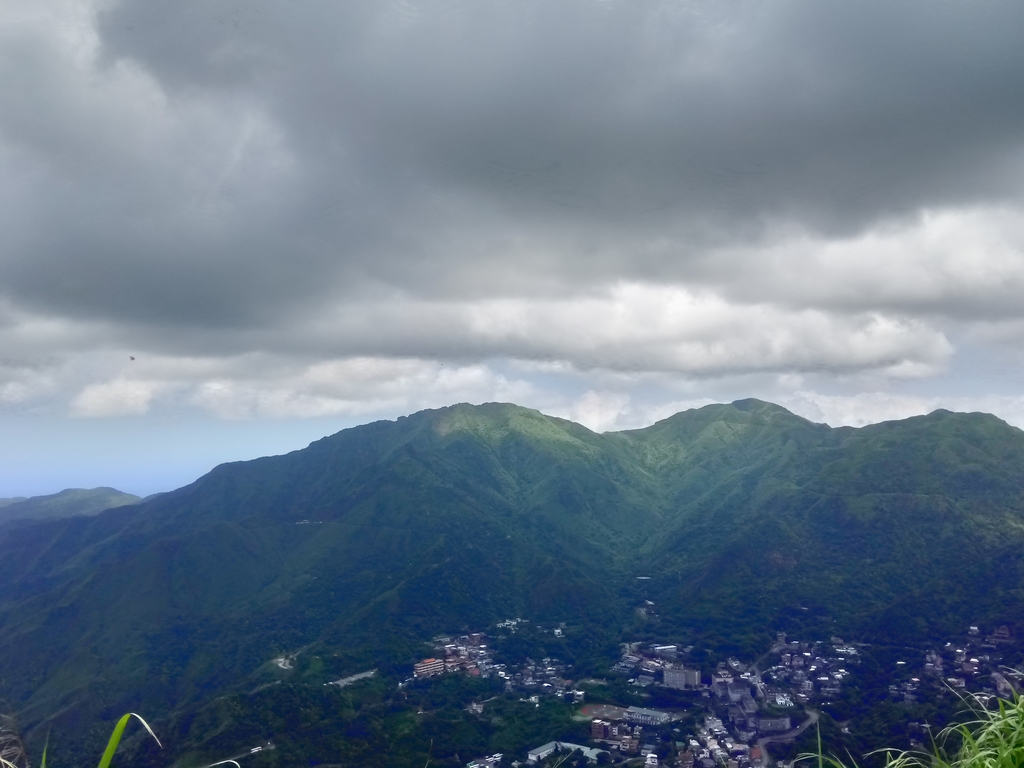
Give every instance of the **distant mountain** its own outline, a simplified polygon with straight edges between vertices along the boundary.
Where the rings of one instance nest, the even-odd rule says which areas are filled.
[[[34,520],[95,515],[107,509],[138,503],[142,498],[107,487],[90,489],[67,489],[55,494],[41,496],[0,500],[0,525],[13,520]]]
[[[749,652],[762,650],[775,629],[809,627],[869,640],[933,637],[970,623],[1024,624],[1024,433],[989,415],[945,413],[854,429],[814,424],[770,403],[747,400],[683,412],[645,429],[599,435],[574,423],[508,404],[460,405],[349,429],[283,456],[223,465],[185,488],[97,515],[45,521],[0,531],[0,679],[29,727],[51,723],[69,745],[88,737],[86,725],[132,709],[156,718],[197,711],[221,693],[266,684],[272,657],[298,653],[296,667],[316,679],[376,667],[405,675],[426,639],[438,632],[480,628],[513,615],[584,626],[587,638],[614,640],[637,620],[634,608],[649,599],[654,605],[644,631]],[[190,732],[193,742],[240,727],[218,719]]]

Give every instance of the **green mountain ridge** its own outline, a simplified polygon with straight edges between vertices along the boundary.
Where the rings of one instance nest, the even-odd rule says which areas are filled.
[[[372,666],[407,669],[432,633],[484,628],[511,615],[584,626],[597,642],[615,641],[641,598],[657,604],[659,634],[751,649],[777,629],[796,625],[868,639],[928,638],[981,620],[1024,625],[1024,433],[989,415],[944,412],[856,429],[814,424],[772,404],[747,400],[683,412],[644,429],[599,435],[577,424],[509,404],[459,405],[345,430],[286,455],[222,465],[183,489],[99,514],[0,529],[0,690],[35,734],[52,725],[73,745],[89,739],[87,724],[133,709],[161,719],[198,711],[224,693],[264,684],[268,661],[280,653],[317,654],[326,674],[346,674]]]
[[[111,508],[140,502],[143,498],[108,487],[89,489],[66,489],[57,493],[26,498],[22,497],[0,500],[0,525],[14,521],[47,519],[77,516],[92,516]]]

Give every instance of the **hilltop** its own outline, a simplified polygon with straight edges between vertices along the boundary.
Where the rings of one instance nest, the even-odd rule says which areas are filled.
[[[34,520],[95,515],[107,509],[136,503],[142,500],[140,497],[107,487],[88,489],[66,489],[54,494],[31,497],[22,497],[0,500],[0,525],[15,520]]]

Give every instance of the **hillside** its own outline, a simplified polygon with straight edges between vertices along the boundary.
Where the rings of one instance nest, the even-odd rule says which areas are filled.
[[[34,520],[95,515],[107,509],[139,502],[142,498],[108,487],[88,489],[67,489],[54,494],[25,498],[17,498],[0,500],[0,525],[15,520]]]
[[[827,629],[862,638],[926,636],[981,620],[1024,624],[1018,595],[1024,586],[1024,433],[988,415],[943,413],[856,429],[815,425],[772,404],[749,400],[679,413],[646,429],[600,435],[572,423],[511,405],[456,406],[349,429],[286,455],[220,466],[191,485],[144,502],[85,517],[49,520],[0,532],[0,680],[36,736],[52,723],[71,745],[96,737],[84,725],[133,709],[161,719],[203,710],[218,694],[266,685],[270,660],[281,653],[298,654],[298,667],[340,676],[374,666],[406,675],[426,639],[439,632],[481,628],[514,615],[581,626],[594,645],[614,644],[640,598],[655,601],[662,631],[730,647],[758,649],[775,630],[795,625]],[[209,733],[234,732],[224,721]]]

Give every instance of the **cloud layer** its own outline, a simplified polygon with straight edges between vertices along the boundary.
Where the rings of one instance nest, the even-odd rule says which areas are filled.
[[[1019,43],[1024,7],[1015,2],[866,2],[850,5],[793,0],[441,0],[380,0],[296,6],[269,0],[4,0],[0,16],[0,409],[97,417],[193,412],[228,419],[390,414],[460,399],[520,399],[603,428],[634,426],[672,406],[751,393],[786,401],[810,416],[848,424],[958,398],[1020,413],[1012,388],[1024,346],[1024,48]],[[966,355],[1012,365],[983,386],[960,361]]]

